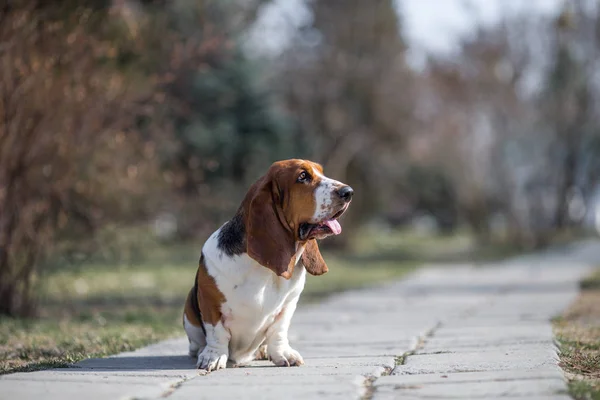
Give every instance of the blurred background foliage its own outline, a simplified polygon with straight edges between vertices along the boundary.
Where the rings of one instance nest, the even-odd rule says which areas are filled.
[[[134,264],[154,253],[148,249],[192,243],[198,253],[203,239],[233,214],[248,186],[274,161],[295,156],[323,163],[327,174],[352,185],[357,190],[352,210],[344,219],[345,234],[323,244],[331,249],[353,249],[368,234],[376,252],[393,230],[409,228],[432,235],[466,234],[478,244],[530,249],[548,245],[558,237],[595,229],[598,217],[600,57],[600,7],[596,1],[567,0],[556,14],[511,13],[494,24],[482,24],[462,39],[455,53],[429,56],[418,65],[412,62],[396,0],[311,0],[303,5],[310,16],[277,53],[266,55],[255,50],[257,43],[249,44],[250,33],[270,0],[55,0],[5,0],[0,7],[0,315],[35,315],[37,302],[45,292],[58,293],[55,288],[40,289],[48,272],[58,273],[46,281],[59,282],[62,275],[86,265],[95,273],[106,265]],[[188,260],[192,272],[196,255]]]

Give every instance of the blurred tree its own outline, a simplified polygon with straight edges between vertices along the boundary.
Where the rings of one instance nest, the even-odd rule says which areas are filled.
[[[590,31],[597,29],[597,14],[589,16],[582,0],[572,3],[566,3],[561,13],[557,16],[554,26],[554,47],[552,65],[548,72],[546,88],[541,98],[541,103],[554,135],[550,156],[554,161],[557,169],[556,186],[556,204],[553,223],[557,229],[562,229],[572,224],[569,215],[569,193],[576,188],[581,188],[581,184],[578,180],[578,175],[582,173],[583,145],[585,138],[594,130],[592,105],[593,101],[591,78],[594,71],[590,71],[591,64],[596,63],[597,39]],[[576,53],[587,47],[592,51],[583,56]]]
[[[369,2],[358,0],[330,0],[309,2],[313,15],[311,24],[300,31],[293,45],[285,54],[277,84],[291,113],[295,116],[312,158],[323,163],[328,174],[351,184],[357,191],[353,207],[354,211],[348,215],[345,223],[363,220],[381,211],[381,207],[392,203],[399,189],[390,183],[402,173],[398,169],[398,152],[402,147],[403,135],[412,119],[410,73],[404,61],[405,46],[402,38],[398,16],[392,0]]]
[[[238,49],[230,51],[216,65],[203,71],[192,70],[187,73],[180,71],[175,79],[167,88],[167,93],[175,99],[177,106],[173,111],[176,137],[180,145],[175,158],[185,175],[185,181],[182,188],[187,195],[198,195],[198,185],[205,183],[214,183],[226,178],[236,185],[245,185],[267,167],[266,163],[279,157],[285,156],[288,139],[284,120],[275,115],[267,93],[256,84],[257,76],[250,61]]]
[[[572,206],[573,195],[597,191],[594,176],[598,176],[598,163],[594,162],[598,154],[598,104],[600,89],[597,84],[599,61],[598,33],[600,9],[596,3],[580,0],[567,3],[557,18],[522,14],[510,15],[497,25],[480,27],[476,34],[463,41],[457,58],[431,60],[420,96],[419,108],[426,109],[424,129],[418,140],[429,147],[429,162],[440,165],[451,179],[462,218],[482,241],[493,240],[492,222],[499,214],[506,222],[508,233],[502,238],[522,247],[539,247],[547,244],[554,234],[573,223]]]
[[[426,109],[423,135],[427,137],[429,162],[440,167],[451,180],[461,218],[471,229],[480,242],[489,242],[494,236],[492,222],[499,214],[511,225],[512,237],[516,243],[524,242],[534,224],[531,213],[522,214],[522,210],[538,203],[537,193],[532,196],[523,194],[531,179],[538,180],[538,176],[529,176],[528,167],[522,168],[522,163],[529,163],[537,158],[532,153],[523,161],[517,148],[528,148],[544,142],[530,139],[536,136],[535,117],[536,112],[531,95],[524,90],[524,82],[531,78],[532,66],[535,62],[529,44],[538,25],[530,21],[525,24],[520,15],[496,25],[478,28],[475,35],[462,41],[458,60],[431,59],[424,87],[428,90],[420,100],[421,108]]]
[[[287,156],[291,146],[285,120],[279,117],[260,81],[255,63],[250,62],[237,40],[267,0],[238,1],[194,0],[131,0],[73,1],[11,0],[0,6],[0,218],[0,314],[24,315],[33,313],[36,299],[32,296],[36,272],[48,251],[59,246],[61,250],[76,253],[93,250],[94,233],[108,226],[138,224],[164,211],[181,215],[180,234],[211,229],[236,207],[243,189],[275,159]]]
[[[444,175],[444,170],[428,165],[420,165],[416,162],[408,168],[406,177],[403,181],[405,182],[405,192],[414,210],[421,212],[425,212],[436,220],[440,232],[446,234],[453,233],[458,224],[458,214],[457,197],[450,179]]]
[[[285,119],[274,107],[268,92],[262,85],[258,62],[250,59],[241,47],[239,39],[252,21],[258,10],[266,1],[240,2],[181,0],[177,2],[154,3],[147,9],[150,20],[143,30],[143,35],[153,48],[143,63],[150,74],[158,70],[164,100],[163,115],[173,124],[174,146],[160,150],[163,168],[172,182],[179,197],[167,211],[180,215],[178,232],[181,237],[188,237],[210,229],[227,218],[237,206],[249,184],[259,177],[272,162],[292,155],[292,137]]]
[[[159,174],[155,164],[145,151],[145,141],[137,134],[136,117],[152,113],[152,85],[141,77],[131,80],[117,68],[116,45],[107,31],[89,32],[108,16],[106,10],[97,11],[68,1],[50,8],[42,1],[13,1],[0,11],[0,166],[0,314],[28,315],[33,313],[35,299],[32,293],[37,268],[47,253],[62,235],[87,236],[107,220],[117,219],[123,223],[130,222],[145,215],[153,206],[151,201],[138,201],[151,193],[149,182]],[[148,125],[147,134],[153,133],[153,126]]]

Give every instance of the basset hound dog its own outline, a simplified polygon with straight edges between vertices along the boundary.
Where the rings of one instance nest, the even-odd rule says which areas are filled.
[[[194,284],[187,297],[183,315],[184,327],[189,340],[189,354],[197,359],[197,367],[209,371],[225,368],[229,359],[230,365],[242,365],[254,359],[267,357],[277,366],[298,366],[304,363],[303,358],[288,342],[288,329],[300,295],[304,287],[306,274],[321,275],[329,270],[318,249],[317,239],[340,234],[342,230],[337,220],[348,208],[354,192],[350,186],[324,176],[322,167],[317,163],[296,159],[274,162],[265,175],[250,187],[235,216],[211,235],[203,247]]]

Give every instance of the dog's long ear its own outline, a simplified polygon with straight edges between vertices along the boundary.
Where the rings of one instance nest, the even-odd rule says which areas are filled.
[[[304,251],[301,258],[304,266],[309,273],[316,276],[324,274],[328,272],[328,268],[320,252],[316,239],[311,239],[306,243]]]
[[[243,205],[245,217],[248,255],[262,265],[272,270],[279,276],[290,279],[295,265],[295,240],[293,234],[286,224],[281,207],[281,198],[282,194],[271,176],[267,175],[253,185],[247,195]]]

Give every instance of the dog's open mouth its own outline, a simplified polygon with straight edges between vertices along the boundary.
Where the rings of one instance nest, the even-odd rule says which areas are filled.
[[[314,224],[308,223],[301,223],[299,229],[299,235],[301,240],[306,240],[316,238],[322,239],[323,238],[332,235],[339,235],[342,231],[338,218],[346,211],[347,207],[344,207],[330,218]]]

